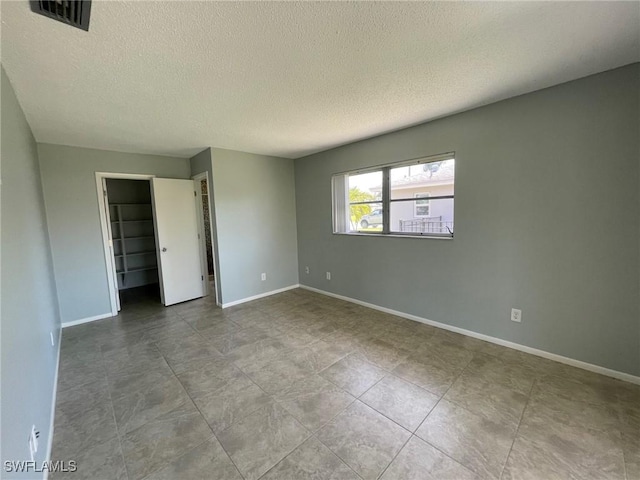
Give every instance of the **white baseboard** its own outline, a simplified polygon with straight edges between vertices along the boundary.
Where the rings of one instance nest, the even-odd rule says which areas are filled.
[[[534,355],[586,370],[635,384],[640,385],[640,377],[610,369],[578,360],[519,344],[498,338],[478,333],[461,328],[438,322],[373,304],[301,284],[300,288],[346,301],[411,320],[485,341]]]
[[[248,302],[262,298],[280,293],[300,287],[302,285],[296,284],[282,288],[263,293],[253,296],[230,302],[221,304],[221,308],[226,308]]]
[[[112,317],[115,316],[110,312],[103,314],[85,318],[67,322],[63,322],[61,325],[62,328],[65,328],[81,324]]]
[[[49,433],[49,437],[47,443],[47,448],[45,460],[47,462],[51,460],[52,448],[54,435],[55,417],[57,394],[58,378],[60,361],[61,351],[62,328],[60,328],[56,346],[57,346],[57,355],[53,388],[52,397]],[[43,480],[47,480],[49,471],[45,470],[43,477]]]
[[[285,287],[238,300],[226,303],[222,303],[216,302],[219,307],[226,308],[244,303],[280,293],[300,287],[299,283]],[[115,316],[111,312],[77,320],[62,323],[62,328],[70,327],[73,326],[98,320]]]

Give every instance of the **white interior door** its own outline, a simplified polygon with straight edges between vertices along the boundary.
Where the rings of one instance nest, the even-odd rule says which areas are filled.
[[[165,179],[153,178],[152,183],[153,209],[158,253],[158,263],[162,302],[166,306],[204,296],[204,281],[202,277],[200,249],[198,235],[198,222],[196,206],[194,199],[194,185],[192,180]]]
[[[110,211],[106,181],[106,178],[102,177],[102,184],[104,200],[104,206],[106,219],[106,223],[108,235],[108,241],[110,253],[110,259],[111,261],[107,268],[111,269],[113,273],[113,281],[116,294],[116,301],[117,311],[121,310],[117,272],[115,260],[115,254],[114,250]]]

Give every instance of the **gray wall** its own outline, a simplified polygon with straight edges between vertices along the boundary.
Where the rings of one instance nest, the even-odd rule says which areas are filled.
[[[36,455],[36,461],[45,461],[50,434],[51,409],[57,360],[59,331],[60,325],[38,161],[36,143],[3,68],[1,74],[1,141],[2,183],[0,199],[1,207],[1,237],[2,253],[1,276],[1,373],[2,461],[9,460],[29,460],[28,437],[33,424],[40,432],[39,449]],[[1,478],[18,478],[18,475],[3,473]],[[21,478],[36,478],[42,475],[32,473]],[[50,344],[50,332],[54,332],[55,346]]]
[[[207,148],[202,151],[189,159],[191,176],[194,176],[206,172],[211,173],[212,168],[211,155],[211,148]]]
[[[293,285],[298,283],[296,224],[293,160],[213,148],[212,150],[214,203],[216,210],[217,242],[219,253],[219,271],[222,282],[222,302],[227,303]],[[267,280],[262,282],[259,275],[267,272]]]
[[[295,161],[300,283],[411,314],[639,376],[640,372],[639,249],[640,238],[639,141],[639,67],[638,63],[422,125],[299,159]],[[330,178],[332,173],[455,150],[456,156],[455,240],[388,238],[332,235]],[[508,320],[512,306],[524,310],[521,325]],[[332,281],[325,280],[325,271],[332,271]],[[304,274],[304,266],[312,268],[309,275]]]
[[[124,153],[38,143],[38,148],[53,257],[54,268],[62,323],[109,313],[110,305],[98,205],[95,172],[154,174],[159,177],[190,178],[190,168],[189,159],[149,155]]]
[[[218,303],[222,303],[222,297],[221,288],[222,280],[219,269],[220,262],[218,244],[217,240],[216,213],[214,198],[214,190],[212,170],[213,170],[211,152],[211,148],[207,148],[190,159],[191,177],[195,176],[202,173],[207,172],[209,180],[209,208],[211,219],[212,239],[214,260],[216,271],[216,277],[215,281],[217,292],[216,291]]]

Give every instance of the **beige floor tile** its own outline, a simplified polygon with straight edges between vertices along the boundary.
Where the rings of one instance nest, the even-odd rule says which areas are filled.
[[[53,461],[64,461],[66,466],[69,466],[69,459],[75,462],[76,470],[70,473],[60,472],[54,472],[49,475],[50,479],[54,480],[71,478],[81,480],[90,480],[94,479],[109,480],[124,480],[128,479],[119,439],[116,437],[101,444],[91,446],[82,450],[71,458],[52,458]]]
[[[232,380],[214,392],[195,399],[196,405],[215,433],[220,432],[246,416],[272,402],[271,398],[262,390],[245,376],[241,376]]]
[[[365,480],[374,479],[380,475],[393,459],[412,434],[363,403],[356,401],[350,407],[315,434],[318,439],[346,463]]]
[[[209,339],[211,344],[215,348],[224,355],[228,354],[243,346],[248,345],[263,339],[268,338],[268,334],[264,330],[253,328],[246,328],[246,329]]]
[[[255,365],[248,366],[245,371],[248,377],[267,393],[273,395],[286,390],[295,382],[305,378],[314,373],[313,370],[298,362],[289,355],[280,355],[272,359],[258,370],[254,370]]]
[[[278,404],[271,404],[246,417],[218,435],[218,439],[246,480],[253,480],[259,478],[309,437],[309,432],[292,416]]]
[[[361,401],[410,431],[415,431],[438,401],[439,397],[413,384],[389,374],[360,397]]]
[[[435,448],[417,437],[413,436],[383,474],[380,480],[470,480],[479,479],[477,475]]]
[[[620,413],[616,405],[602,404],[597,405],[579,400],[557,395],[541,388],[536,385],[533,389],[527,408],[528,419],[532,416],[546,418],[551,422],[584,427],[592,430],[615,431],[621,427]]]
[[[426,389],[435,395],[442,396],[454,382],[462,372],[464,367],[458,366],[438,357],[427,357],[422,354],[413,354],[398,365],[392,372],[395,375]]]
[[[201,335],[194,333],[194,334],[180,338],[161,341],[157,342],[156,345],[174,372],[178,374],[182,373],[187,370],[190,362],[201,359],[212,358],[223,358],[223,356],[211,343],[204,339]]]
[[[385,371],[365,361],[362,357],[357,354],[351,354],[322,371],[320,375],[352,395],[356,397],[360,396],[386,375]]]
[[[541,478],[558,479],[569,478],[599,480],[625,479],[625,469],[622,439],[619,432],[605,432],[558,423],[551,418],[537,414],[530,414],[527,409],[505,468],[503,479],[537,479]]]
[[[119,397],[113,399],[113,408],[118,429],[121,435],[125,434],[143,425],[159,416],[175,409],[185,404],[191,404],[191,400],[179,381],[175,377],[171,377],[166,380],[152,387]]]
[[[242,477],[218,441],[214,436],[171,462],[163,468],[149,475],[145,480],[164,480],[193,479],[193,480],[210,478],[218,480],[242,480]]]
[[[534,381],[537,373],[534,369],[523,363],[517,362],[508,362],[502,358],[480,353],[476,353],[467,366],[465,370],[474,376],[489,382],[497,384],[526,395],[530,393]],[[498,347],[503,349],[506,347]]]
[[[276,400],[308,429],[314,431],[321,427],[349,406],[356,399],[319,375],[313,375],[292,384],[290,388],[276,395]]]
[[[260,480],[359,480],[360,477],[326,447],[313,436],[306,441],[263,476]]]
[[[104,381],[100,381],[77,387],[76,389],[60,393],[60,401],[56,406],[52,454],[53,458],[61,460],[71,460],[85,448],[89,445],[98,445],[117,437],[118,433],[111,402]]]
[[[463,407],[472,412],[486,417],[499,423],[509,424],[517,427],[528,400],[528,395],[518,392],[499,383],[491,382],[471,371],[465,370],[449,389],[443,398]]]
[[[234,364],[223,358],[211,357],[210,358],[200,359],[192,361],[187,365],[185,365],[185,372],[178,375],[176,375],[192,399],[198,399],[217,391],[226,386],[232,381],[243,376],[243,373]]]
[[[127,470],[130,480],[140,479],[161,468],[211,437],[212,432],[203,418],[193,405],[189,403],[181,406],[156,418],[139,428],[130,432],[122,437],[121,442]]]
[[[418,429],[416,435],[445,453],[478,475],[485,478],[499,478],[513,442],[516,431],[516,425],[507,425],[495,422],[467,410],[443,399],[438,404]]]

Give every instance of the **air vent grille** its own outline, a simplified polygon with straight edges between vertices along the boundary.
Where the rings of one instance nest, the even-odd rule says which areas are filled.
[[[31,0],[30,2],[32,11],[75,27],[88,31],[91,6],[91,0]]]

